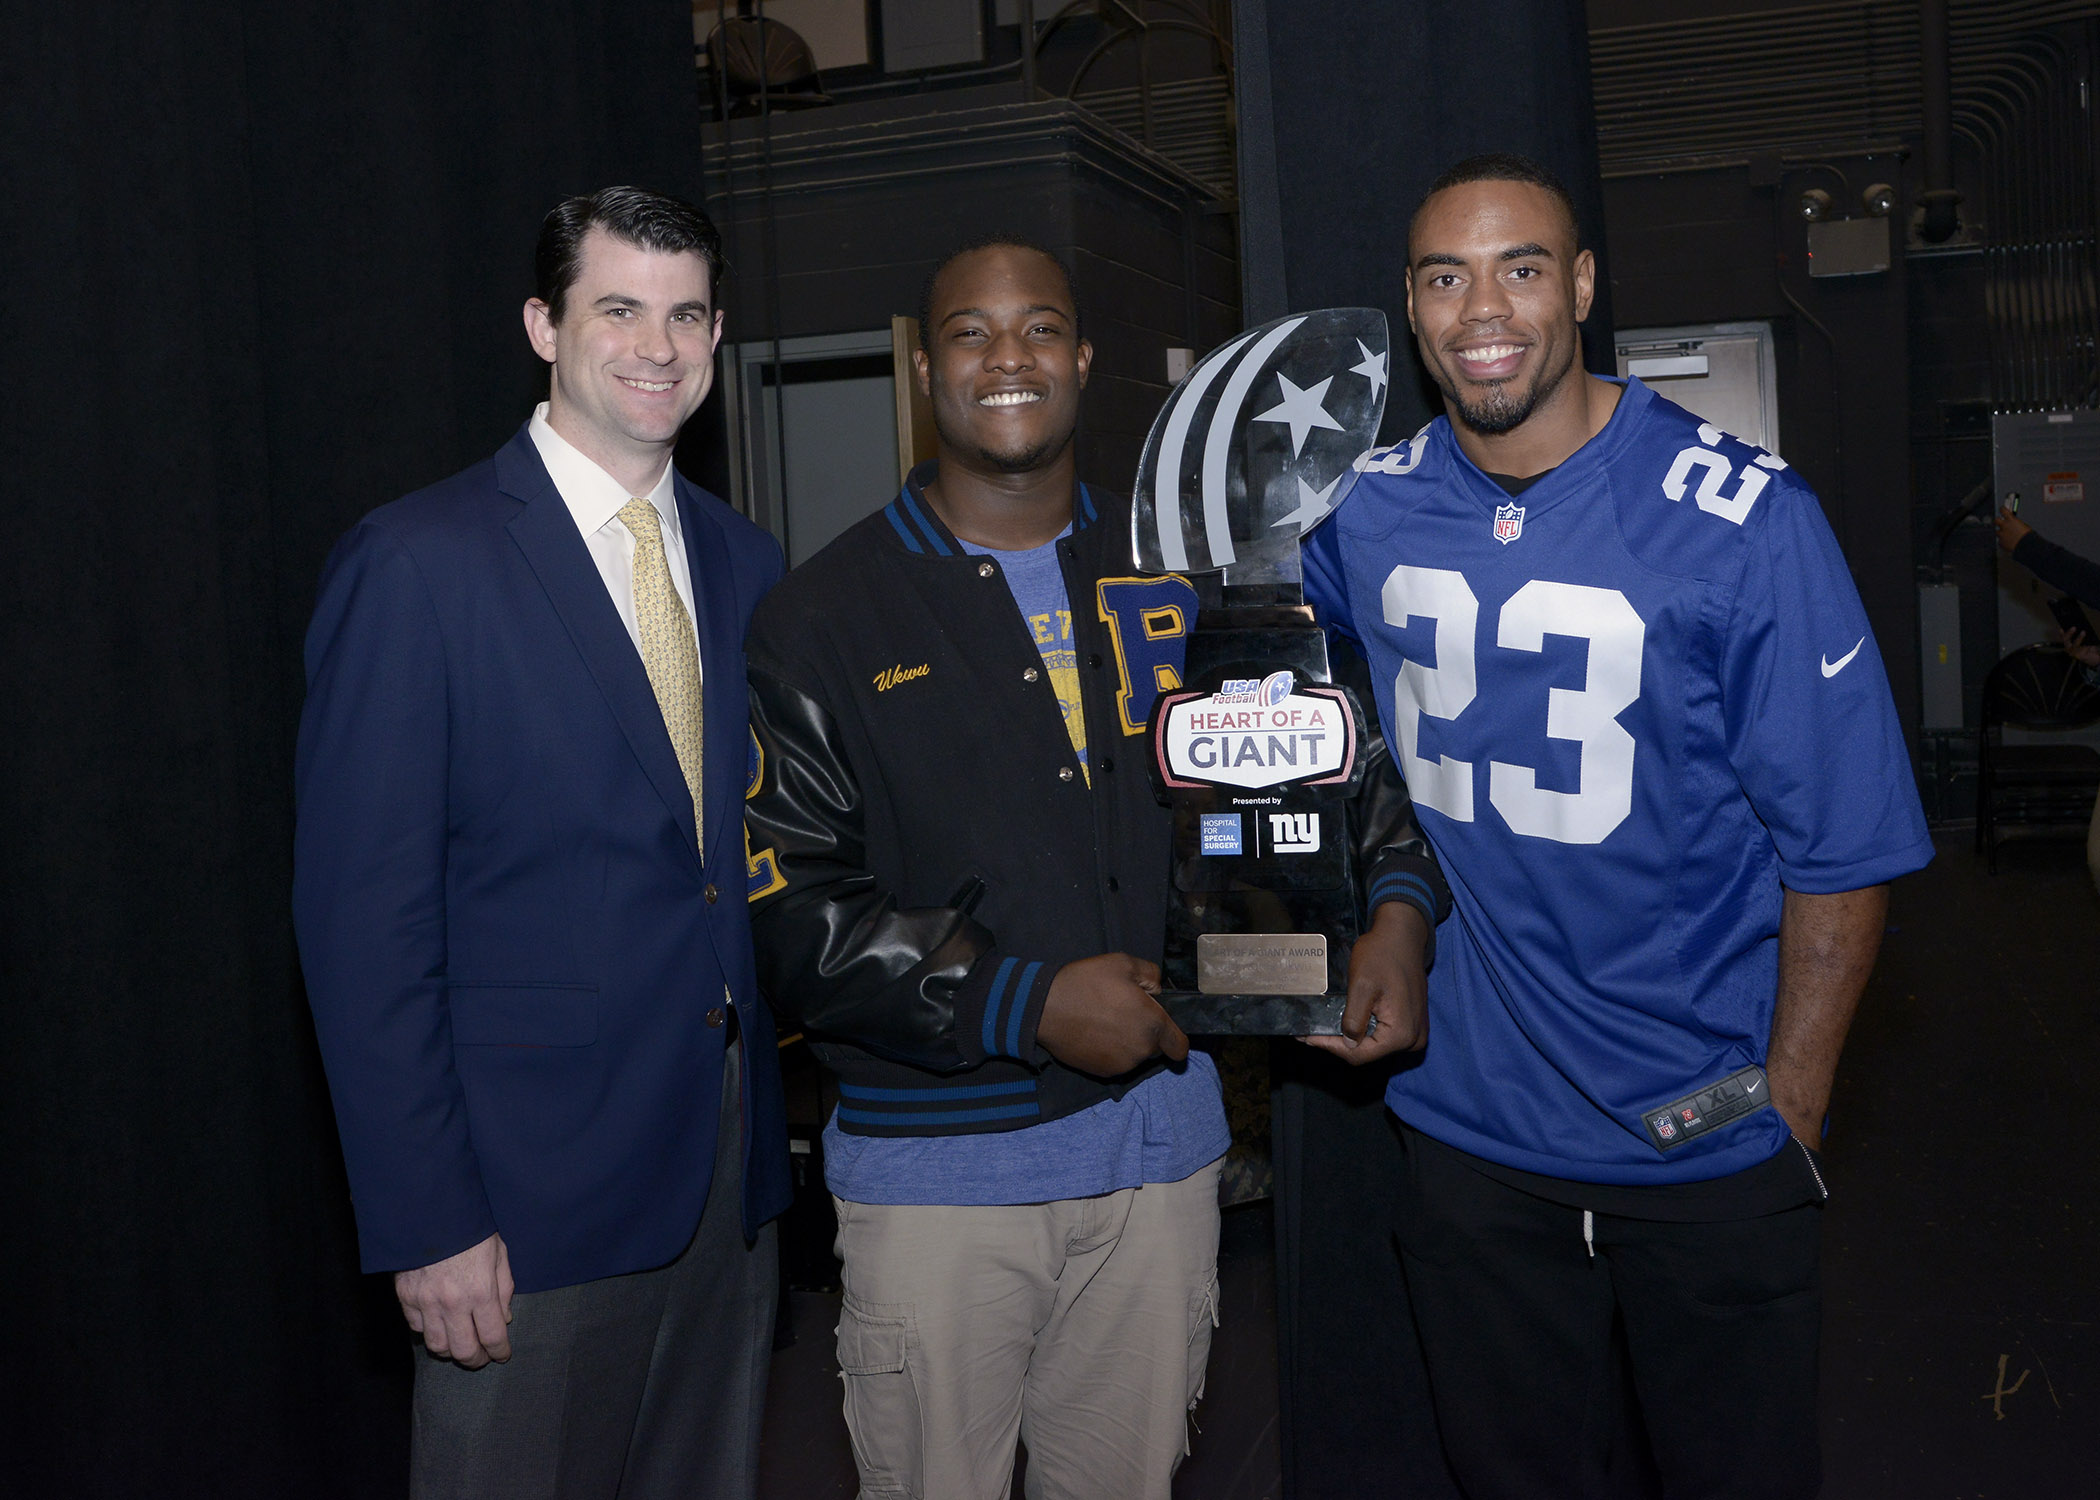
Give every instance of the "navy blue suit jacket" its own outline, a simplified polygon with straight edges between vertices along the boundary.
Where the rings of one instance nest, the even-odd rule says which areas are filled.
[[[704,669],[704,852],[696,844],[693,805],[637,650],[529,436],[523,430],[489,461],[371,513],[336,546],[306,642],[308,695],[300,731],[294,909],[302,961],[348,1168],[365,1270],[426,1266],[502,1232],[519,1292],[535,1291],[661,1265],[685,1248],[710,1190],[727,1028],[707,1025],[707,1012],[733,999],[746,1037],[744,1221],[748,1234],[787,1205],[789,1184],[773,1021],[756,985],[747,916],[742,804],[750,762],[743,638],[752,609],[783,567],[774,540],[681,477],[675,483]]]

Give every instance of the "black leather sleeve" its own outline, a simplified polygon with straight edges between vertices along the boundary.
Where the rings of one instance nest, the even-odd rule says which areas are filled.
[[[2012,554],[2014,559],[2048,585],[2071,595],[2086,607],[2100,609],[2100,565],[2042,537],[2038,532],[2031,532],[2018,543]]]
[[[832,717],[818,700],[767,670],[752,668],[750,714],[759,760],[745,807],[752,919],[760,982],[777,1013],[817,1035],[841,1039],[880,1056],[937,1072],[981,1064],[989,1055],[981,1040],[993,935],[955,906],[902,908],[870,871],[866,855],[863,796]]]
[[[1363,710],[1363,780],[1350,808],[1366,920],[1384,900],[1402,900],[1422,911],[1431,928],[1424,962],[1434,962],[1436,927],[1450,911],[1450,891],[1428,842],[1415,817],[1411,797],[1398,764],[1382,732],[1367,664],[1348,644],[1330,639],[1332,679],[1354,691]]]

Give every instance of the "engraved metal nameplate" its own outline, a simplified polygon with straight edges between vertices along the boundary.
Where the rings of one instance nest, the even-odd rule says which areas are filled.
[[[1200,994],[1317,995],[1325,993],[1328,984],[1327,937],[1323,934],[1202,933],[1197,938],[1197,986]]]

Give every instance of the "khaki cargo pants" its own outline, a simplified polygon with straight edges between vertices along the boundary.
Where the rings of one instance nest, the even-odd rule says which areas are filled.
[[[1218,1162],[1177,1183],[1146,1185],[1092,1198],[999,1207],[879,1206],[836,1200],[845,1295],[837,1342],[846,1417],[859,1470],[861,1500],[1007,1500],[1018,1438],[1028,1445],[1028,1500],[1167,1500],[1172,1475],[1187,1450],[1188,1415],[1199,1397],[1217,1311]]]

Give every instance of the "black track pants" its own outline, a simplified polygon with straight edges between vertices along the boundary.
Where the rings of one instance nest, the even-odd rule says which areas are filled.
[[[1614,1500],[1653,1493],[1648,1462],[1628,1449],[1631,1435],[1644,1426],[1667,1500],[1810,1500],[1818,1491],[1819,1207],[1805,1206],[1760,1218],[1704,1223],[1660,1222],[1596,1214],[1540,1199],[1481,1173],[1448,1151],[1417,1146],[1411,1132],[1397,1231],[1442,1438],[1454,1471],[1471,1500]],[[1639,1404],[1638,1426],[1623,1408],[1628,1374]]]

